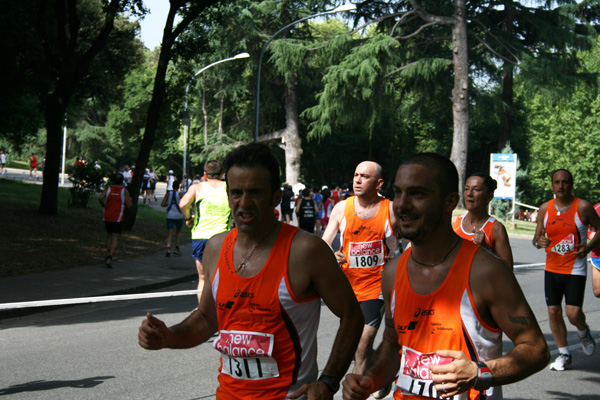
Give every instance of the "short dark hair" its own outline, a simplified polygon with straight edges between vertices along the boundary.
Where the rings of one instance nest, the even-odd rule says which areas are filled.
[[[459,178],[457,169],[453,162],[444,156],[434,153],[420,153],[410,156],[401,162],[401,166],[406,165],[422,165],[428,167],[434,168],[436,181],[440,189],[442,198],[451,193],[458,193],[459,182]]]
[[[493,194],[497,188],[497,181],[493,179],[490,175],[480,172],[471,175],[469,178],[473,177],[477,177],[482,178],[487,189],[489,194]]]
[[[204,171],[207,175],[208,178],[213,179],[218,179],[220,178],[223,171],[221,164],[218,160],[208,160],[204,165]]]
[[[115,172],[117,173],[114,173],[110,180],[116,184],[122,184],[124,180],[124,177],[122,173],[120,172]]]
[[[562,171],[566,172],[569,176],[570,180],[570,183],[573,183],[573,177],[572,173],[568,170],[566,169],[561,168],[554,170],[551,175],[551,181],[553,181],[553,176],[554,178],[555,173]]]
[[[280,177],[280,167],[277,159],[269,147],[261,143],[253,143],[240,146],[233,150],[226,156],[223,167],[226,175],[226,181],[228,185],[227,174],[233,166],[242,167],[261,167],[267,170],[270,176],[271,191],[274,192],[280,189],[281,184]]]

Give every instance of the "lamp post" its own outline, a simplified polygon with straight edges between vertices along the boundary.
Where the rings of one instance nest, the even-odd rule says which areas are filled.
[[[355,10],[356,6],[353,4],[346,4],[332,10],[326,11],[301,18],[285,26],[273,34],[270,38],[264,45],[261,50],[259,57],[257,75],[257,84],[255,106],[255,126],[254,143],[258,142],[259,118],[259,105],[260,93],[261,71],[262,61],[263,55],[267,47],[274,38],[280,33],[288,28],[308,19],[335,13]]]
[[[189,88],[193,80],[199,75],[206,70],[216,65],[224,62],[238,59],[249,58],[249,53],[243,52],[245,53],[240,53],[232,57],[220,60],[210,64],[197,71],[189,81],[186,86],[185,93],[185,98],[183,118],[184,131],[183,140],[183,170],[184,180],[187,175],[187,139],[188,129],[190,125],[191,119],[189,114],[187,110],[188,102],[188,96]],[[184,181],[184,185],[186,184]]]

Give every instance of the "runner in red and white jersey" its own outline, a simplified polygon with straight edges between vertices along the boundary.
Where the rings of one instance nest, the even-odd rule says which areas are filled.
[[[103,208],[103,218],[107,234],[107,251],[105,259],[105,263],[107,267],[112,268],[113,257],[118,245],[119,238],[121,233],[123,220],[125,211],[125,207],[132,207],[132,201],[130,196],[124,185],[124,178],[122,174],[118,172],[112,177],[112,184],[104,189],[98,198],[99,202]]]
[[[331,399],[351,361],[362,331],[363,321],[360,310],[347,279],[339,268],[329,247],[318,237],[276,220],[274,210],[281,200],[278,161],[268,147],[262,144],[249,144],[235,149],[225,158],[224,167],[226,174],[229,203],[236,226],[235,230],[218,234],[209,239],[204,254],[205,282],[198,309],[181,323],[169,328],[160,320],[148,313],[139,331],[139,345],[146,349],[187,348],[203,343],[218,331],[215,347],[221,354],[221,363],[217,399]],[[321,299],[341,321],[329,358],[319,379],[316,358],[316,330]]]
[[[597,246],[591,250],[590,255],[590,261],[592,265],[592,279],[594,295],[597,297],[600,297],[600,246]],[[588,233],[588,239],[592,239],[597,233],[596,229],[591,228]],[[596,212],[600,217],[600,203],[593,205]]]

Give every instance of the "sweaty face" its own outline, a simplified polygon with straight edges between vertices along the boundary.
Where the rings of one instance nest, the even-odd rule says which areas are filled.
[[[435,231],[442,223],[444,208],[440,193],[440,189],[435,179],[434,171],[426,166],[413,164],[415,165],[404,165],[399,168],[394,183],[394,192],[393,211],[398,221],[398,225],[402,236],[417,243],[426,239],[429,232]]]
[[[570,175],[565,171],[557,171],[552,178],[552,189],[557,198],[562,197],[566,197],[571,195],[573,184]]]
[[[265,228],[270,229],[274,216],[274,209],[281,199],[281,190],[278,188],[273,192],[270,185],[270,175],[268,171],[261,167],[255,167],[243,168],[235,166],[229,169],[227,176],[229,204],[232,212],[232,216],[239,230],[246,233],[259,232]]]
[[[361,162],[357,167],[354,174],[353,183],[353,190],[355,195],[359,196],[372,193],[377,191],[382,183],[383,183],[382,179],[378,179],[376,175],[376,167],[375,163],[371,162]]]
[[[483,178],[479,177],[471,177],[465,182],[464,192],[464,196],[465,206],[468,211],[480,210],[486,208],[491,200],[492,196],[490,195]]]

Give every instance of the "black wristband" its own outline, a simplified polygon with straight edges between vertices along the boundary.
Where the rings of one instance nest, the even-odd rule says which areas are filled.
[[[323,382],[332,393],[334,394],[339,390],[340,384],[340,380],[337,378],[331,376],[325,375],[321,375],[318,379],[318,381]]]

